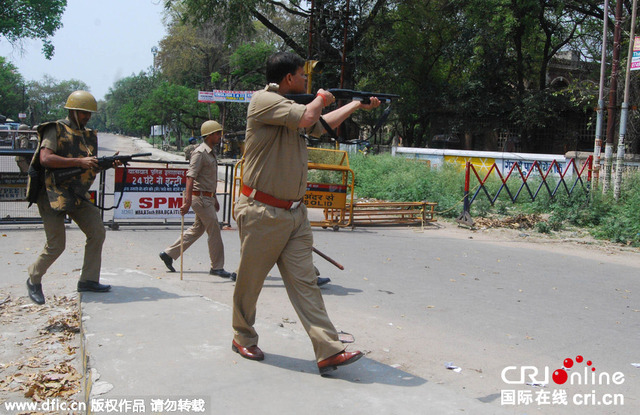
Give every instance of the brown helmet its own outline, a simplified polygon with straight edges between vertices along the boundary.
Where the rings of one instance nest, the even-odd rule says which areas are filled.
[[[216,121],[211,120],[207,120],[209,121],[204,122],[201,127],[201,137],[205,137],[213,133],[218,131],[222,131],[223,129],[222,125]]]
[[[92,94],[86,91],[79,90],[70,94],[67,100],[64,108],[71,110],[78,110],[90,112],[97,112],[97,104],[96,100]]]

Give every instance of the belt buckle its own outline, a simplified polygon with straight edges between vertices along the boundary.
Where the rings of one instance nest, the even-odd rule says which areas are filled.
[[[299,201],[292,202],[292,204],[289,208],[289,210],[293,210],[299,207],[302,202],[301,200],[297,200]]]

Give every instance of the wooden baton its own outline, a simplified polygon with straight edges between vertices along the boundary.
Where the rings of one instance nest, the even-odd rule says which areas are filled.
[[[342,265],[331,258],[314,247],[312,247],[313,251],[314,252],[341,270],[344,270],[344,267]]]

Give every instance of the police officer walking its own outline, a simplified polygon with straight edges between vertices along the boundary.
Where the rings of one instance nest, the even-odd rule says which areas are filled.
[[[31,162],[27,195],[27,200],[36,203],[43,222],[46,238],[46,243],[43,250],[34,263],[29,266],[27,285],[29,297],[37,304],[44,304],[45,300],[41,283],[43,275],[65,249],[65,216],[69,216],[79,227],[86,236],[86,240],[83,266],[77,286],[78,291],[106,292],[112,289],[110,285],[99,284],[100,275],[102,248],[105,237],[105,229],[97,207],[89,201],[88,191],[99,170],[97,159],[98,141],[96,131],[85,128],[93,113],[97,111],[97,101],[88,91],[76,91],[69,95],[64,108],[68,110],[68,118],[43,124],[38,127],[39,145]],[[83,170],[80,175],[57,182],[53,174],[53,169],[79,167]]]
[[[328,316],[314,270],[312,255],[313,237],[305,205],[301,202],[306,191],[308,155],[306,144],[300,135],[301,128],[314,137],[325,131],[319,121],[323,108],[334,102],[335,98],[330,92],[320,89],[316,98],[306,106],[288,99],[283,95],[305,93],[307,78],[304,71],[305,60],[291,53],[278,53],[267,59],[266,72],[268,85],[262,90],[254,93],[248,108],[243,186],[235,210],[241,244],[241,256],[233,299],[232,323],[234,332],[231,349],[250,360],[263,360],[265,356],[258,346],[259,336],[254,327],[258,298],[268,272],[277,264],[291,302],[312,342],[319,371],[323,374],[336,368],[356,361],[364,355],[359,351],[346,351],[333,324]],[[358,109],[373,109],[381,104],[376,97],[367,105],[354,101],[326,114],[324,119],[334,129]]]
[[[237,274],[224,271],[224,248],[221,236],[219,223],[216,212],[221,208],[216,196],[218,167],[214,149],[220,143],[222,136],[222,126],[216,121],[210,120],[203,123],[201,127],[201,132],[204,142],[197,147],[191,155],[183,204],[180,209],[182,216],[186,214],[192,206],[195,216],[194,224],[185,233],[183,239],[179,238],[163,251],[159,255],[169,270],[175,272],[172,262],[180,256],[181,242],[183,245],[183,251],[189,248],[206,231],[208,238],[208,245],[211,264],[210,275],[214,275],[235,281]]]

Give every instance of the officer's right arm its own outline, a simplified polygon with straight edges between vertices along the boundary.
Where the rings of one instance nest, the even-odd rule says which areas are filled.
[[[40,151],[40,164],[45,167],[50,168],[58,168],[79,167],[83,169],[98,168],[97,157],[90,157],[72,158],[62,157],[54,153],[50,148],[42,147]]]

